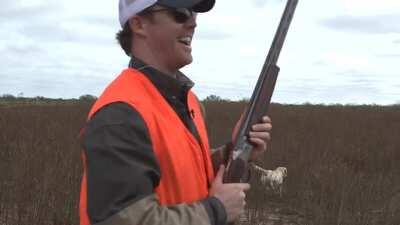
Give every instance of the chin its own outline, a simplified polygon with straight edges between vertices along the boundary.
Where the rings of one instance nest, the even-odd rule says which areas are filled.
[[[187,65],[191,63],[192,63],[193,59],[191,55],[186,61],[186,65]]]
[[[191,55],[190,57],[186,57],[179,61],[178,66],[178,68],[181,68],[185,66],[190,64],[191,62],[192,64],[193,59]]]

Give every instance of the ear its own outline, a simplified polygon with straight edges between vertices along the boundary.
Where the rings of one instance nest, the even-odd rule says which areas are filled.
[[[144,18],[136,15],[129,19],[129,25],[131,30],[134,35],[145,36],[146,34],[146,29],[148,21]]]

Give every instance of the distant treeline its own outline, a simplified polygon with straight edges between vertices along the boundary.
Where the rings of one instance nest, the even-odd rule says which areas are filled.
[[[83,102],[94,102],[97,98],[96,96],[87,94],[86,95],[82,95],[78,98],[65,99],[61,98],[49,98],[41,96],[31,97],[24,97],[21,95],[16,96],[9,94],[4,94],[0,96],[0,105],[17,104],[45,104],[49,103],[53,104],[62,103],[72,103],[80,101]]]
[[[77,98],[72,98],[68,99],[62,98],[50,98],[41,96],[31,97],[24,97],[22,92],[16,96],[10,94],[6,94],[0,95],[0,105],[7,105],[11,104],[15,105],[24,104],[44,104],[49,103],[53,104],[64,103],[89,102],[93,102],[97,100],[97,96],[92,95],[88,94],[82,95]],[[223,103],[235,102],[242,103],[248,103],[250,99],[245,98],[238,100],[232,100],[227,98],[223,98],[219,96],[212,94],[201,100],[200,101],[204,103],[212,102]],[[317,104],[306,102],[296,104],[287,104],[273,103],[279,105],[294,106],[298,105],[330,106],[363,106],[367,107],[370,106],[380,106],[376,104],[367,104],[369,105],[363,104]],[[388,105],[390,107],[400,107],[400,100],[396,104]]]
[[[64,102],[67,101],[78,101],[76,100],[83,101],[92,101],[97,100],[97,96],[92,95],[88,94],[82,95],[80,97],[76,98],[64,99],[66,98],[49,98],[41,96],[31,97],[25,97],[24,98],[23,93],[21,93],[16,96],[15,96],[11,94],[4,94],[0,96],[0,100],[3,101],[28,101],[32,102],[37,101],[45,101],[49,102],[60,101]],[[220,97],[216,95],[210,95],[203,99],[203,101],[213,101],[222,102],[226,101],[227,102],[232,101],[229,99],[225,99]],[[248,99],[244,99],[240,101],[248,101]]]

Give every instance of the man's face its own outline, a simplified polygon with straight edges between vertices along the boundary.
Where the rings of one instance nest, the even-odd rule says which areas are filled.
[[[186,21],[180,21],[179,18],[175,19],[173,9],[167,9],[156,5],[151,11],[152,17],[148,19],[151,21],[146,25],[147,38],[146,42],[153,56],[157,61],[170,70],[177,70],[192,62],[191,47],[192,39],[196,25],[196,14],[191,15]],[[186,12],[190,12],[187,9]]]

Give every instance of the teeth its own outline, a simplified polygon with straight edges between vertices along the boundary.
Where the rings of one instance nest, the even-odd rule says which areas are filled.
[[[189,37],[184,37],[179,39],[179,41],[185,43],[186,45],[190,45],[192,38],[188,36]]]

